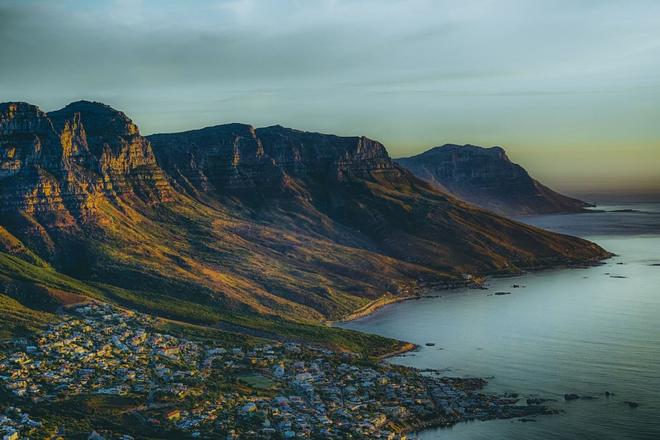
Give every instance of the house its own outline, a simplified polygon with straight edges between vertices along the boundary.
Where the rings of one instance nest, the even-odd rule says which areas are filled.
[[[181,411],[178,409],[174,409],[169,411],[166,413],[166,419],[170,421],[175,421],[181,418]]]
[[[285,370],[283,366],[281,365],[277,365],[273,367],[273,373],[276,378],[281,378],[284,376],[285,372]]]
[[[249,402],[239,409],[242,414],[247,414],[256,411],[257,407],[256,406],[253,402]]]

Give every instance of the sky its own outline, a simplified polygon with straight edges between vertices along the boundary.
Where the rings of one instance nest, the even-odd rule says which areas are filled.
[[[393,157],[412,155],[445,143],[504,146],[512,159],[527,168],[533,176],[554,188],[575,195],[604,193],[660,194],[660,0],[195,0],[184,1],[0,0],[0,101],[28,101],[48,112],[80,99],[102,101],[128,114],[140,127],[143,134],[178,131],[231,122],[242,122],[260,126],[279,124],[305,130],[372,137],[384,143]]]

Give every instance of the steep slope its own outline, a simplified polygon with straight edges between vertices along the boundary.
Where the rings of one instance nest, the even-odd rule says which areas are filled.
[[[2,162],[0,166],[1,189],[0,210],[17,210],[32,214],[57,214],[70,223],[76,218],[83,218],[95,208],[101,196],[109,197],[116,200],[119,194],[140,195],[144,202],[168,200],[169,185],[157,166],[149,145],[137,132],[137,127],[123,115],[103,105],[81,101],[70,105],[59,111],[47,115],[36,107],[26,103],[0,104],[0,141],[2,145]],[[115,120],[110,117],[113,112],[119,114]]]
[[[311,339],[345,348],[384,343],[356,333],[317,327],[319,321],[343,317],[377,299],[399,296],[420,282],[464,283],[467,275],[514,272],[522,268],[592,262],[608,254],[589,242],[532,228],[472,207],[447,195],[392,162],[382,144],[363,137],[344,137],[302,132],[277,126],[260,129],[238,123],[181,133],[144,137],[126,115],[102,104],[81,101],[47,115],[28,103],[0,104],[0,292],[23,305],[48,313],[71,294],[92,296],[178,320],[264,335]]]
[[[533,179],[523,167],[510,161],[502,147],[485,148],[469,145],[463,146],[448,144],[443,146],[437,147],[415,156],[395,160],[401,165],[413,172],[418,177],[428,181],[461,199],[501,214],[510,215],[543,214],[566,212],[579,212],[589,205],[582,201],[565,196],[554,191]]]
[[[578,239],[560,236],[523,225],[471,207],[439,191],[391,161],[382,144],[363,137],[342,137],[297,131],[278,126],[256,129],[243,125],[232,124],[181,133],[150,136],[158,161],[181,185],[191,187],[193,193],[216,199],[222,204],[243,203],[251,208],[255,219],[275,225],[289,224],[291,215],[297,215],[296,223],[289,228],[317,233],[334,240],[351,236],[350,244],[431,270],[431,275],[455,278],[464,273],[489,273],[561,262],[577,261],[601,253],[594,245]]]

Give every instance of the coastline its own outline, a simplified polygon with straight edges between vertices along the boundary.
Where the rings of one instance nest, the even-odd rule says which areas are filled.
[[[488,285],[490,292],[471,292],[464,290],[457,292],[452,292],[451,289],[440,289],[436,286],[428,285],[421,286],[415,291],[416,295],[411,298],[436,297],[434,296],[451,297],[453,293],[463,294],[480,296],[480,294],[491,293],[499,289],[508,290],[505,286],[510,286],[516,283],[529,287],[536,283],[530,282],[520,282],[518,277],[540,273],[545,273],[552,277],[553,273],[568,272],[567,269],[579,269],[587,267],[592,267],[595,273],[607,272],[607,269],[600,269],[597,267],[605,264],[612,265],[616,263],[609,258],[621,252],[609,253],[608,257],[601,260],[591,262],[587,264],[567,264],[529,268],[518,273],[496,274],[490,274],[484,281],[484,285]],[[444,417],[439,417],[422,421],[413,425],[402,427],[402,431],[413,436],[419,435],[425,438],[450,438],[455,436],[442,430],[448,428],[458,423],[448,423]],[[552,415],[564,411],[568,411],[568,407],[564,407],[564,401],[561,397],[561,393],[568,392],[576,392],[576,390],[565,389],[559,388],[566,385],[559,385],[553,384],[550,391],[546,390],[533,391],[538,392],[542,400],[548,397],[547,411],[537,415]],[[427,334],[408,331],[404,333],[397,331],[397,325],[404,326],[406,321],[410,319],[415,319],[415,313],[405,315],[405,317],[394,321],[394,323],[388,327],[390,332],[386,333],[388,337],[401,338],[411,338],[408,340],[415,340],[421,347],[419,348],[425,349],[423,341],[428,340],[438,342],[433,339],[425,339]],[[517,395],[519,391],[522,397],[520,404],[524,405],[525,399],[532,395],[530,390],[525,388],[519,389],[515,386],[512,386]],[[523,414],[512,417],[502,417],[502,419],[510,418],[511,421],[522,422],[534,421],[534,416],[529,417]],[[419,363],[412,360],[404,360],[403,364],[421,368],[427,365],[423,362]],[[362,326],[357,326],[353,330],[370,332],[370,320],[365,320],[366,325]],[[493,432],[497,434],[510,434],[505,428],[499,428],[498,425],[494,425]],[[442,358],[432,357],[434,365],[447,366]],[[568,275],[569,279],[574,278],[583,278],[580,270]],[[590,395],[590,391],[578,390],[584,392],[585,400],[595,398]],[[480,434],[484,432],[488,432],[488,428],[485,428],[472,431],[465,431],[470,433],[474,432]],[[416,310],[419,306],[423,311],[424,304],[410,305],[412,309]],[[556,421],[547,422],[555,425],[561,425],[561,421],[558,417]],[[451,375],[455,374],[459,377],[464,377],[460,372],[456,371],[453,373],[442,373]],[[375,328],[380,326],[380,318],[373,321]],[[398,359],[391,359],[384,362],[389,362],[397,363],[403,361]],[[573,413],[578,413],[583,408],[572,408]],[[498,393],[502,392],[502,388],[496,388],[493,392]],[[535,429],[532,422],[531,426],[524,429]],[[560,394],[558,398],[550,393],[555,393]],[[560,402],[558,403],[549,403],[556,399]],[[437,319],[444,319],[443,315],[439,315]],[[474,372],[479,376],[479,372],[484,373],[483,370]],[[589,272],[589,278],[596,277]],[[628,264],[628,261],[618,263],[621,264]],[[436,433],[431,433],[436,429],[440,430]],[[462,437],[462,434],[456,434],[456,437]],[[384,313],[389,315],[390,309]],[[623,269],[627,266],[620,266]],[[621,249],[612,249],[618,251]],[[423,355],[417,355],[423,358]],[[507,387],[507,391],[511,388]]]
[[[517,272],[497,273],[480,276],[475,276],[469,280],[449,282],[430,282],[409,286],[402,290],[409,294],[402,296],[383,296],[368,303],[340,319],[332,321],[326,321],[327,326],[337,326],[367,317],[384,307],[402,302],[427,298],[437,297],[436,292],[450,292],[461,288],[486,289],[485,285],[492,278],[512,278],[526,273],[575,268],[581,268],[600,265],[617,254],[606,251],[608,255],[600,259],[582,263],[566,262],[562,264],[528,267]],[[375,357],[382,360],[418,350],[420,346],[409,341],[399,340],[401,344],[400,348]]]
[[[370,315],[381,308],[386,306],[392,304],[422,297],[421,295],[417,294],[413,295],[409,295],[397,297],[398,296],[384,296],[370,302],[361,307],[342,318],[335,321],[327,321],[327,324],[331,326],[338,324],[350,322]]]
[[[406,301],[438,297],[438,292],[445,292],[450,293],[454,290],[465,288],[479,289],[486,290],[488,281],[495,278],[512,278],[528,273],[555,270],[563,270],[573,268],[583,268],[587,266],[598,266],[616,254],[610,254],[602,259],[584,263],[568,263],[556,265],[529,267],[516,273],[506,273],[492,274],[480,277],[476,277],[468,281],[456,283],[426,283],[410,288],[406,291],[414,293],[399,297],[392,296],[379,298],[367,304],[340,320],[328,324],[332,325],[351,322],[368,316],[386,306]],[[534,417],[538,415],[551,415],[558,414],[559,410],[543,406],[528,405],[521,406],[519,414],[512,413],[506,416],[500,415],[493,417],[458,420],[449,420],[441,415],[430,419],[418,421],[401,427],[400,434],[414,435],[435,429],[447,429],[457,424],[477,420],[485,421],[492,420],[527,420],[526,417]],[[421,349],[421,345],[400,339],[401,344],[400,348],[376,357],[379,361],[386,362],[390,358]],[[487,379],[483,377],[473,378],[483,380],[483,388],[488,383]],[[534,408],[531,413],[526,413],[530,408]],[[466,377],[458,377],[458,379],[470,379]],[[437,409],[437,404],[434,400]]]
[[[377,359],[383,360],[400,355],[406,353],[418,350],[421,347],[418,345],[413,343],[402,341],[404,343],[400,349],[378,356],[377,355]]]
[[[419,285],[412,285],[405,288],[405,292],[415,292],[404,296],[383,296],[368,303],[338,320],[326,321],[326,324],[332,326],[337,324],[346,323],[369,316],[378,310],[386,306],[406,301],[419,299],[430,296],[428,292],[437,291],[448,291],[461,288],[469,287],[480,288],[487,278],[479,276],[469,280],[448,282],[447,281],[437,282],[430,282]]]
[[[430,292],[443,291],[449,291],[464,288],[485,289],[484,285],[492,278],[511,278],[522,275],[526,273],[576,268],[576,269],[601,265],[605,261],[617,255],[607,251],[607,255],[599,259],[582,262],[565,262],[561,264],[530,266],[522,269],[518,272],[511,272],[493,273],[485,275],[476,275],[472,279],[459,282],[430,282],[415,286],[409,286],[406,291],[415,293],[402,296],[384,296],[376,299],[368,303],[354,311],[339,319],[330,321],[325,321],[327,325],[333,326],[337,324],[346,323],[366,317],[372,314],[383,307],[401,302],[420,299],[433,296]]]
[[[405,290],[410,291],[412,290],[417,292],[411,295],[401,296],[385,296],[372,301],[368,303],[351,313],[341,319],[333,321],[327,321],[326,324],[332,326],[357,320],[371,315],[380,309],[386,306],[406,301],[415,300],[427,297],[431,297],[430,292],[437,290],[449,291],[456,289],[472,286],[478,289],[486,279],[481,279],[461,282],[447,283],[429,283],[425,285],[416,287],[410,287]],[[379,360],[383,360],[406,353],[418,350],[420,346],[411,342],[400,340],[401,344],[400,348],[375,357]]]

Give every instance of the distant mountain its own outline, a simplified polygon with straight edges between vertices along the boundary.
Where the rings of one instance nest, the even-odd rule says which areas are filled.
[[[382,143],[363,137],[344,137],[304,132],[277,126],[258,129],[242,124],[229,124],[181,133],[141,136],[136,125],[124,114],[100,103],[80,101],[48,114],[27,103],[0,103],[0,300],[13,301],[11,322],[29,327],[38,318],[29,310],[50,313],[60,304],[85,296],[121,304],[179,321],[206,325],[270,337],[281,335],[328,342],[345,348],[374,341],[347,331],[317,326],[320,321],[344,317],[377,299],[398,297],[423,282],[464,283],[467,275],[511,273],[527,268],[589,263],[609,254],[589,241],[540,230],[467,205],[426,183],[392,161]]]
[[[418,177],[428,181],[461,199],[492,211],[506,215],[544,214],[568,212],[580,212],[590,205],[585,202],[557,193],[531,177],[525,169],[510,161],[502,147],[485,148],[471,145],[462,146],[447,144],[408,158],[395,159],[397,163],[410,170]]]

